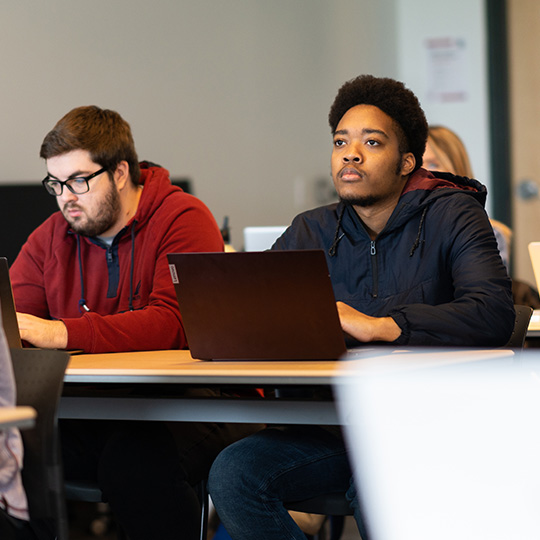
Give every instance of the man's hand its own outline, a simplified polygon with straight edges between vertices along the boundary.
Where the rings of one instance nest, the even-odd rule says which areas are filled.
[[[35,346],[40,348],[63,349],[67,347],[68,336],[66,327],[62,321],[55,321],[42,319],[32,315],[23,313],[17,313],[18,322],[21,339],[26,341]]]
[[[401,334],[401,330],[391,317],[374,317],[368,316],[341,302],[337,302],[337,306],[341,324],[343,330],[352,337],[361,342],[382,341],[390,342],[396,340]]]

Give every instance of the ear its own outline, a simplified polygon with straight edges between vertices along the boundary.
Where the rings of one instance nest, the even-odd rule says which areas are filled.
[[[118,190],[120,191],[126,187],[126,185],[129,185],[131,181],[129,173],[129,167],[128,162],[124,160],[120,161],[114,173],[114,179]]]
[[[401,162],[401,175],[406,176],[410,175],[413,171],[416,165],[416,161],[415,157],[412,153],[408,152],[403,154]]]

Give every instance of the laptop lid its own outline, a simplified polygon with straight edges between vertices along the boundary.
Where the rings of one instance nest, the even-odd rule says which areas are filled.
[[[260,226],[256,227],[252,226],[250,227],[245,227],[243,231],[244,237],[244,251],[263,251],[271,248],[274,243],[283,233],[288,228],[285,226]]]
[[[536,289],[540,291],[540,242],[531,242],[528,246],[531,263],[532,265],[536,283]],[[528,329],[531,331],[540,331],[540,309],[535,309],[531,318]]]
[[[209,360],[263,360],[338,359],[346,350],[326,261],[323,250],[301,251],[280,251],[224,253],[188,253],[168,254],[169,265],[191,353],[194,358]]]
[[[540,242],[531,242],[528,246],[530,258],[532,265],[536,283],[537,290],[540,290]]]
[[[7,258],[0,256],[0,300],[3,326],[9,348],[20,348],[22,347],[16,314]]]

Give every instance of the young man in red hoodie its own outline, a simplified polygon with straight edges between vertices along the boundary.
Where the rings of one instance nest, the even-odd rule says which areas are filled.
[[[147,162],[139,163],[129,124],[116,112],[90,106],[76,108],[64,116],[44,139],[39,155],[46,160],[47,174],[42,185],[58,200],[59,210],[32,233],[11,268],[14,293],[22,339],[37,347],[81,349],[88,353],[185,348],[187,343],[166,257],[169,252],[223,251],[223,243],[219,228],[207,207],[199,200],[171,184],[167,170]],[[188,423],[184,424],[73,421],[62,423],[65,474],[67,478],[97,481],[116,516],[132,540],[154,538],[199,538],[199,504],[192,486],[205,477],[213,459],[224,446],[257,428],[252,426]],[[201,389],[199,393],[210,395],[212,391]]]

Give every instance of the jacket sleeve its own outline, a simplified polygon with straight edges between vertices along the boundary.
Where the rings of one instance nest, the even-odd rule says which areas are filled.
[[[453,197],[451,202],[440,205],[436,203],[428,210],[425,226],[442,242],[441,259],[436,264],[447,264],[453,284],[453,300],[439,305],[429,305],[429,298],[426,303],[397,306],[388,313],[401,328],[402,334],[395,343],[400,345],[463,346],[505,346],[513,330],[515,318],[510,279],[500,257],[493,231],[483,208],[470,197]]]
[[[32,232],[10,268],[10,273],[16,309],[18,312],[27,313],[45,319],[50,319],[44,279],[44,270],[47,253],[53,251],[55,223],[58,218],[55,214]]]

